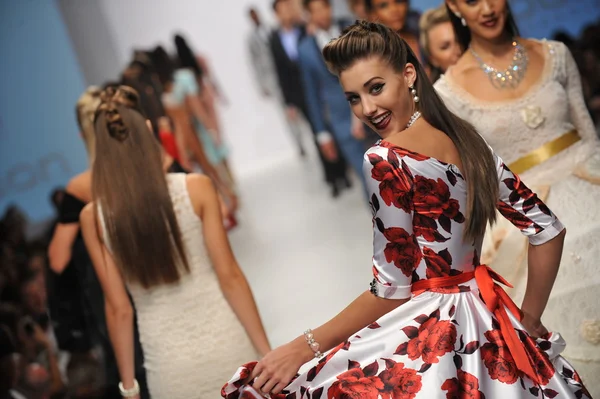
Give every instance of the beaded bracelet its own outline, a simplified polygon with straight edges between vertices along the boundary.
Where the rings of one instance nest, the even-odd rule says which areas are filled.
[[[311,349],[314,352],[315,358],[320,359],[323,355],[320,351],[320,344],[314,340],[314,336],[311,329],[309,329],[304,332],[304,336],[306,341]]]
[[[122,382],[119,383],[118,386],[121,396],[125,398],[130,398],[134,397],[140,393],[140,388],[137,380],[135,378],[133,382],[134,383],[133,387],[129,389],[125,389]]]

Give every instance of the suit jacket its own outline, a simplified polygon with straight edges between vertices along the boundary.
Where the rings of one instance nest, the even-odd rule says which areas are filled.
[[[337,77],[329,72],[322,56],[321,50],[314,36],[307,36],[302,39],[299,48],[299,55],[309,118],[316,132],[328,131],[332,129],[335,137],[339,140],[349,139],[351,135],[351,125],[352,117],[350,108]]]
[[[293,105],[305,112],[306,108],[303,85],[301,75],[300,67],[298,62],[289,58],[281,41],[278,28],[271,33],[270,40],[271,49],[276,68],[279,83],[282,93],[286,105]],[[305,26],[299,26],[300,32],[299,43],[306,34]]]
[[[249,37],[248,43],[253,71],[256,79],[262,91],[274,94],[279,90],[274,62],[270,47],[269,38],[268,34],[263,36],[260,31],[255,29]]]

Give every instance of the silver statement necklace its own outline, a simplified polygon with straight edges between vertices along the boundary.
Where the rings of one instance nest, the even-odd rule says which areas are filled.
[[[470,47],[469,48],[471,53],[479,63],[480,67],[488,77],[493,86],[500,89],[511,88],[516,88],[523,79],[527,69],[529,60],[526,49],[514,39],[512,43],[514,50],[512,62],[508,68],[502,71],[484,62],[482,58]]]
[[[416,111],[411,117],[409,121],[406,126],[406,128],[410,128],[416,121],[421,115],[422,114],[418,111]]]

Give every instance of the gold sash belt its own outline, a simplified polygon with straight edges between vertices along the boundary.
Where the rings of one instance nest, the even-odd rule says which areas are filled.
[[[521,174],[530,169],[542,163],[550,158],[566,149],[580,140],[580,137],[576,130],[571,130],[563,135],[547,143],[535,150],[517,160],[509,165],[511,171],[517,174]]]

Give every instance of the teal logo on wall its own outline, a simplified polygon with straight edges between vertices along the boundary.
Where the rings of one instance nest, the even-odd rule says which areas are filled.
[[[34,189],[40,185],[44,185],[71,177],[73,172],[67,160],[64,155],[57,153],[50,153],[34,161],[30,162],[25,161],[16,163],[0,174],[0,201],[8,196],[25,193]]]

